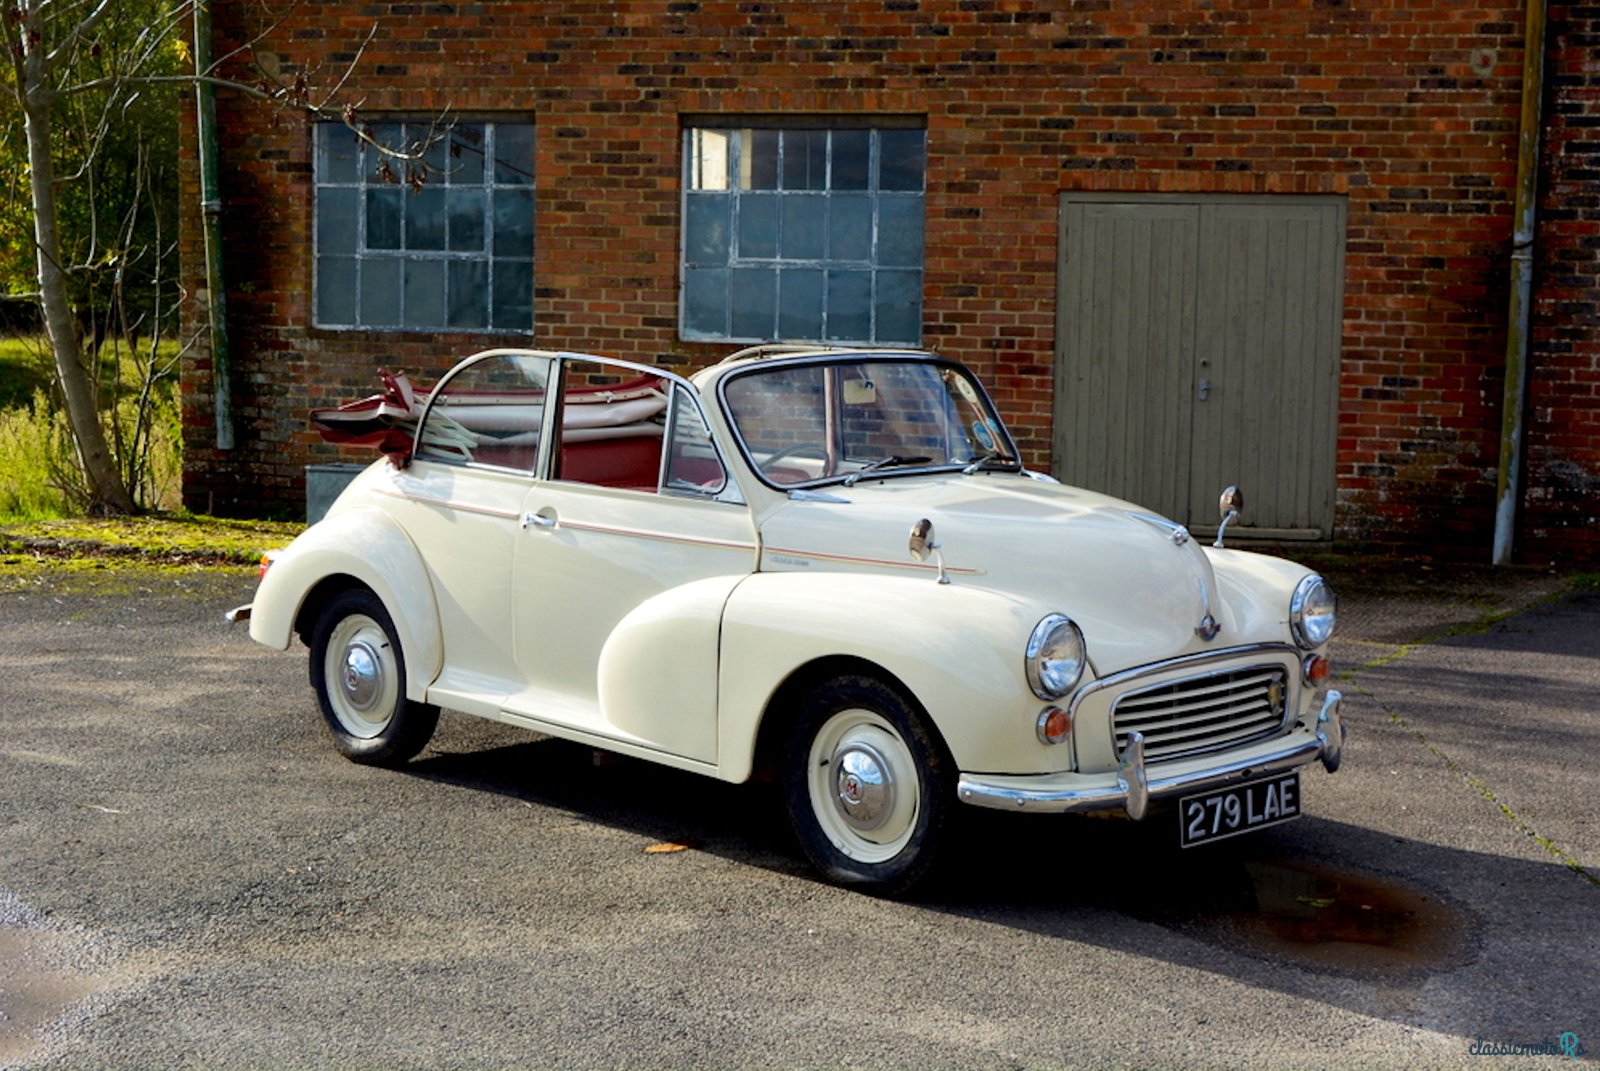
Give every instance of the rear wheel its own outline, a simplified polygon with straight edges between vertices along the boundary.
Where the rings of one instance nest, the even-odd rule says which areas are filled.
[[[357,763],[380,765],[400,764],[416,755],[430,739],[437,725],[438,707],[407,700],[404,654],[388,611],[371,591],[356,588],[335,596],[324,609],[311,638],[310,678],[325,722],[339,752]]]
[[[952,791],[951,764],[923,718],[896,690],[870,677],[844,677],[817,688],[803,702],[784,761],[784,795],[801,848],[831,881],[883,895],[904,893],[930,872],[943,839]]]

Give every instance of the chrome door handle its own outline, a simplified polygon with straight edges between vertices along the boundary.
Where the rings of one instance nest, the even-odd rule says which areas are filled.
[[[524,530],[533,527],[544,529],[553,529],[558,526],[556,516],[530,512],[522,513],[521,526]]]
[[[1198,400],[1203,401],[1207,400],[1211,387],[1209,379],[1202,378],[1198,383],[1197,387],[1198,395]]]

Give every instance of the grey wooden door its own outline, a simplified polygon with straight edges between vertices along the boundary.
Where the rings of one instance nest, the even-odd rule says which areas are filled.
[[[1243,526],[1279,538],[1331,537],[1334,499],[1337,384],[1342,317],[1345,208],[1343,199],[1303,197],[1121,198],[1067,194],[1062,201],[1052,470],[1064,481],[1120,496],[1202,529],[1216,522],[1216,495],[1226,483],[1243,487],[1248,502]]]

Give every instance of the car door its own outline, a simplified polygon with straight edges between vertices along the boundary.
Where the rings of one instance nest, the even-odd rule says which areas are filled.
[[[434,592],[443,637],[444,667],[429,691],[429,701],[479,714],[496,714],[507,694],[521,687],[514,654],[511,585],[523,503],[531,486],[542,437],[546,387],[554,359],[539,354],[500,352],[461,367],[433,391],[410,464],[394,481],[395,513],[425,561]]]
[[[721,611],[728,595],[757,566],[757,542],[753,520],[709,434],[693,387],[670,376],[615,384],[618,369],[598,362],[563,359],[562,388],[552,427],[548,479],[536,481],[525,498],[513,573],[514,657],[526,687],[507,699],[507,712],[522,720],[624,750],[649,750],[697,763],[715,763],[717,748],[717,674]]]

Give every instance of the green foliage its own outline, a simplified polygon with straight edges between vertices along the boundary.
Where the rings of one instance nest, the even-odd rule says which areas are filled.
[[[63,517],[81,512],[86,498],[65,414],[42,382],[49,383],[41,343],[31,339],[0,342],[0,522]],[[181,502],[181,422],[177,385],[171,373],[177,348],[167,343],[157,351],[155,369],[122,347],[106,346],[98,363],[102,418],[109,440],[116,445],[124,478],[139,504],[150,509],[172,509]]]
[[[181,34],[156,50],[140,44],[141,35],[158,25],[181,31],[186,21],[173,21],[173,12],[188,6],[185,0],[114,0],[114,14],[98,25],[90,46],[74,50],[57,84],[105,83],[105,88],[61,94],[52,113],[51,144],[57,173],[62,262],[69,267],[71,296],[85,337],[96,343],[111,334],[170,334],[175,326],[178,122],[182,91],[178,85],[129,85],[119,79],[183,74],[186,59]],[[27,146],[16,100],[8,91],[0,99],[0,263],[0,292],[22,296],[38,290]],[[37,328],[24,307],[10,306],[8,319],[27,331]]]

